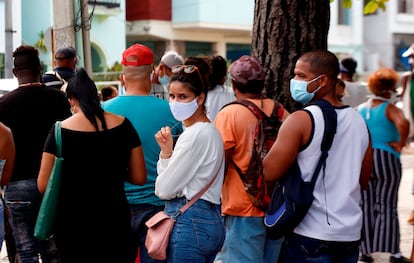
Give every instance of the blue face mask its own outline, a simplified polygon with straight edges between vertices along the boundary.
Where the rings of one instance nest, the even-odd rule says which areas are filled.
[[[317,77],[309,81],[304,81],[293,79],[290,80],[290,90],[292,98],[296,101],[302,103],[306,103],[310,102],[313,98],[315,94],[321,87],[319,86],[316,90],[311,93],[308,92],[307,89],[308,84],[318,79],[320,76]]]
[[[160,84],[164,85],[168,85],[170,81],[171,77],[170,77],[165,74],[164,75],[163,77],[159,77],[158,75],[158,80],[160,83]]]

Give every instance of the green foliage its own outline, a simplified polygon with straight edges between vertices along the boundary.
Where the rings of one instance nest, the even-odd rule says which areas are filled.
[[[352,6],[352,0],[343,0],[342,5],[344,8],[351,8]]]
[[[100,72],[94,72],[92,76],[92,79],[95,81],[119,81],[119,76],[122,72],[122,65],[117,61],[110,67],[108,67],[106,71]]]
[[[387,0],[371,0],[365,5],[364,10],[364,14],[370,14],[376,12],[378,8],[382,9],[384,12],[386,9],[385,3],[389,1]]]
[[[40,31],[39,35],[38,33],[39,39],[34,45],[35,47],[41,51],[41,52],[46,53],[47,51],[46,43],[44,38],[45,36],[43,31]]]
[[[117,61],[116,61],[113,66],[108,69],[110,71],[121,72],[122,70],[122,65]]]

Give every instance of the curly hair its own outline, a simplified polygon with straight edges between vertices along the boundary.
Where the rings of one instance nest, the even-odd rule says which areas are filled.
[[[400,78],[398,73],[394,70],[390,68],[380,68],[369,76],[368,79],[368,87],[369,91],[376,95],[382,96],[385,92],[390,91],[394,91],[396,90],[396,86]]]

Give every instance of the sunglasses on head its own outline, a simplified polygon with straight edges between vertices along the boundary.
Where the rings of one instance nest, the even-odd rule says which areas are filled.
[[[194,65],[176,65],[171,68],[171,72],[174,74],[176,74],[182,71],[183,71],[188,74],[193,73],[195,71],[200,71],[197,69],[199,68]]]
[[[204,81],[197,66],[193,65],[176,65],[171,68],[171,72],[174,74],[178,74],[179,72],[184,71],[184,73],[189,74],[190,74],[196,71],[198,76],[201,81],[202,87],[204,91],[205,87]]]

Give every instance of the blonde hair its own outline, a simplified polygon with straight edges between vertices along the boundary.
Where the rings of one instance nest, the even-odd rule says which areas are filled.
[[[389,91],[394,91],[396,90],[396,86],[398,82],[400,77],[396,71],[390,68],[381,68],[376,71],[369,76],[368,81],[368,90],[372,92],[373,94],[381,96],[386,92]]]

